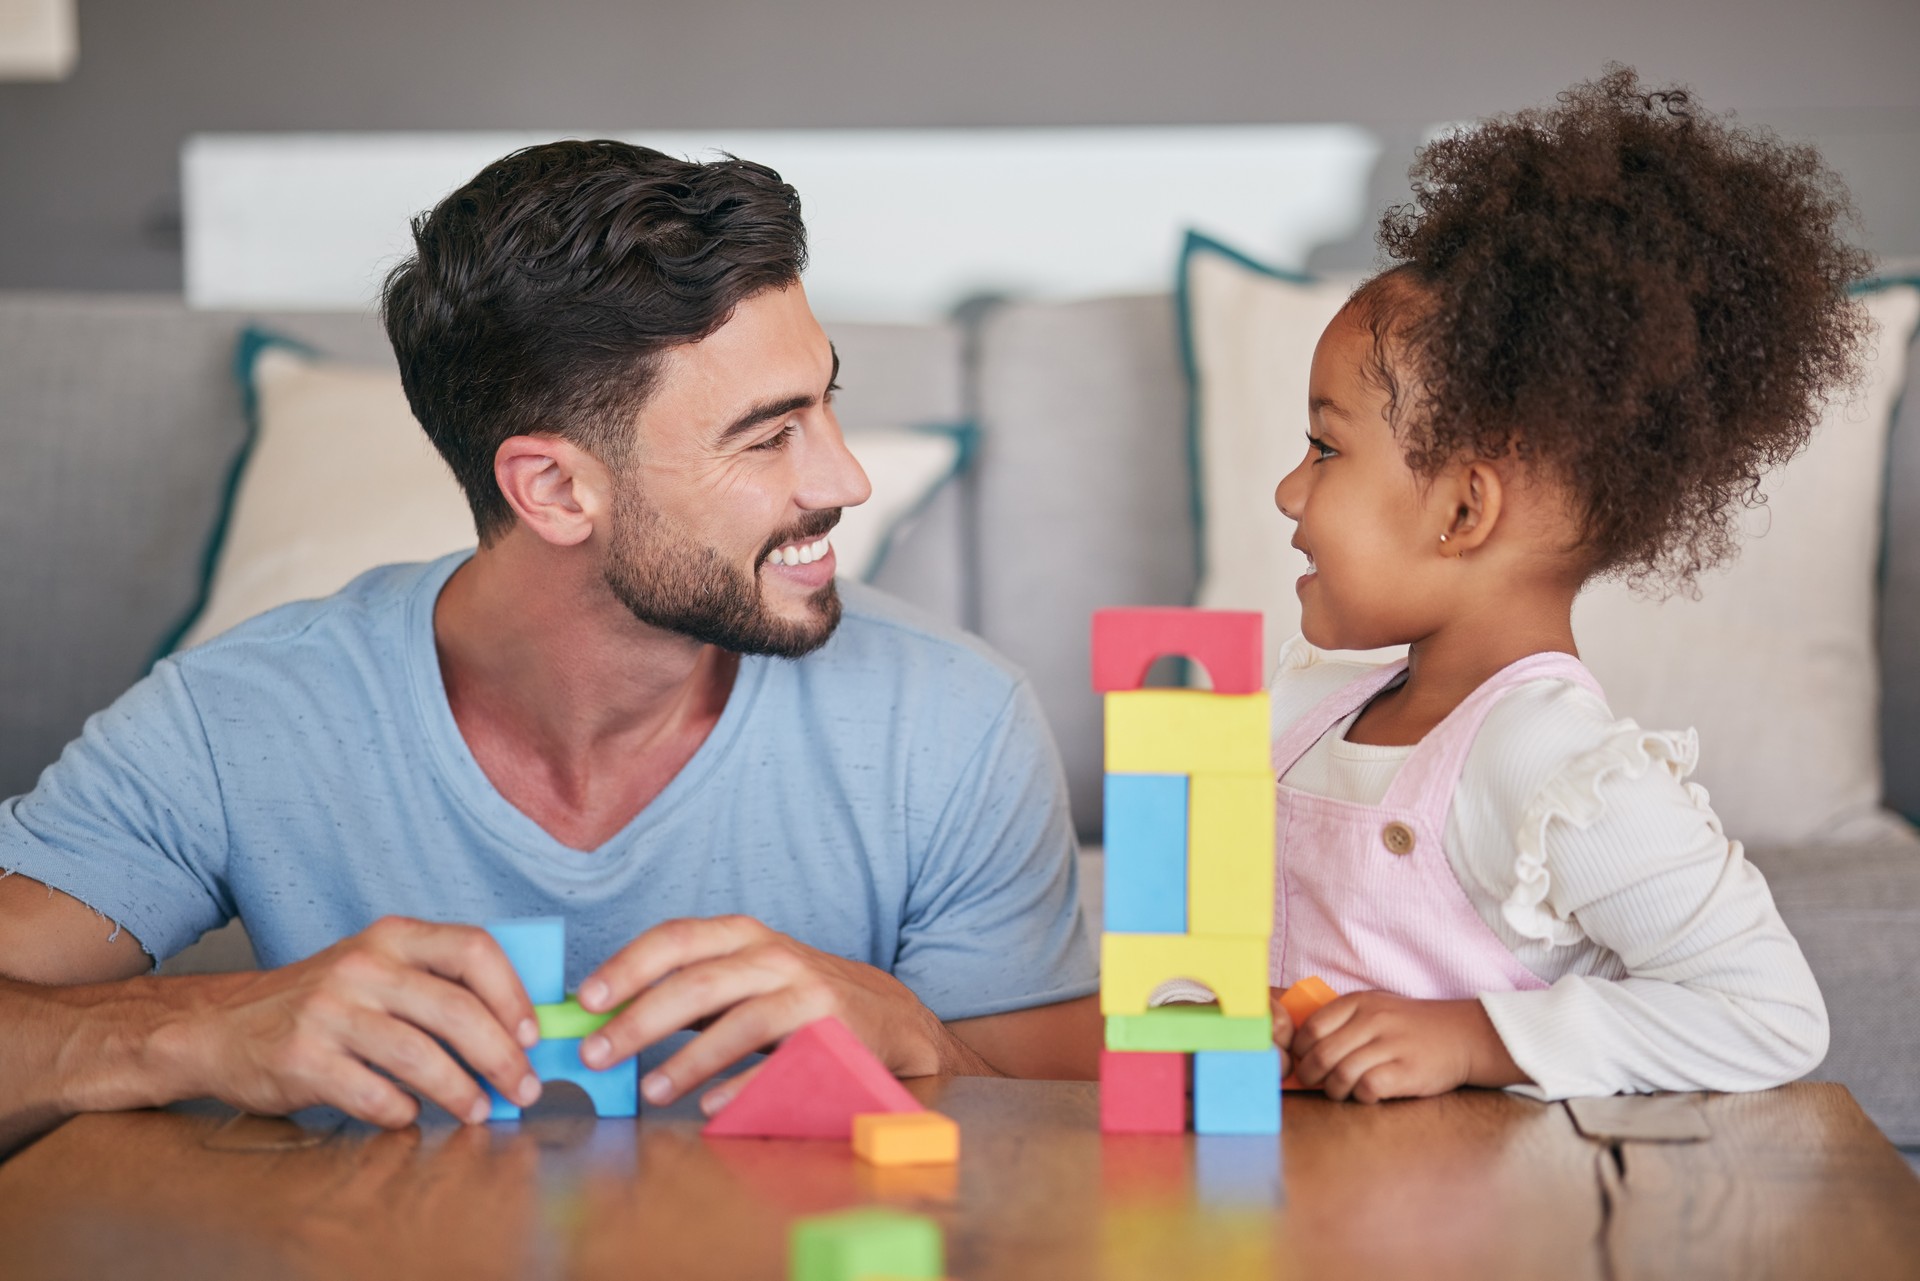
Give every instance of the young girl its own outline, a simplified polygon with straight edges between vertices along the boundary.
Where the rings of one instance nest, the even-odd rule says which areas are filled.
[[[1290,646],[1272,687],[1279,794],[1278,895],[1271,978],[1277,989],[1317,974],[1343,995],[1294,1030],[1280,1015],[1275,1032],[1302,1084],[1359,1100],[1434,1094],[1463,1085],[1510,1086],[1542,1098],[1629,1091],[1768,1088],[1805,1074],[1823,1058],[1829,1029],[1817,985],[1764,884],[1688,777],[1696,740],[1617,719],[1577,655],[1570,610],[1581,587],[1600,576],[1688,591],[1696,574],[1732,555],[1739,511],[1759,501],[1757,478],[1804,446],[1828,389],[1850,380],[1866,326],[1846,287],[1871,264],[1842,239],[1847,197],[1815,155],[1698,113],[1684,91],[1644,92],[1631,71],[1615,67],[1558,102],[1431,143],[1415,165],[1415,204],[1388,213],[1379,239],[1394,265],[1361,287],[1319,340],[1311,371],[1307,456],[1276,491],[1313,570],[1298,582],[1304,637]],[[1381,668],[1331,660],[1318,651],[1410,644],[1407,660]]]

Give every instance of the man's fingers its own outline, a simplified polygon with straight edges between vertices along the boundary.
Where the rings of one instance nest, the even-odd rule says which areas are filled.
[[[389,917],[368,931],[388,945],[400,958],[470,989],[498,1023],[524,1048],[538,1041],[537,1023],[529,996],[497,940],[480,927],[437,924]]]
[[[422,972],[402,968],[378,995],[392,1015],[446,1043],[467,1065],[490,1081],[505,1097],[524,1107],[538,1098],[539,1086],[526,1055],[484,1005],[469,989]],[[452,1063],[446,1052],[434,1047],[440,1058]],[[465,1111],[448,1108],[455,1116],[465,1119]],[[469,1077],[466,1083],[477,1091]]]
[[[792,981],[792,975],[770,948],[752,947],[678,969],[644,991],[582,1047],[583,1062],[598,1069],[639,1052],[667,1036],[724,1013],[741,1002],[773,992]]]
[[[789,988],[736,1005],[707,1030],[691,1040],[642,1082],[643,1095],[656,1105],[671,1102],[737,1061],[764,1048],[821,1015],[796,990]]]
[[[490,1101],[472,1077],[458,1066],[451,1055],[424,1032],[404,1021],[372,1011],[357,1012],[346,1030],[345,1047],[372,1067],[377,1067],[463,1122],[477,1123],[486,1119]]]
[[[744,1090],[754,1077],[765,1067],[765,1060],[723,1081],[705,1094],[700,1101],[700,1107],[704,1115],[711,1117],[723,1109]]]
[[[321,1101],[358,1119],[386,1129],[400,1129],[412,1124],[418,1118],[419,1104],[391,1081],[383,1077],[349,1055],[340,1053],[330,1066],[324,1077],[315,1082]]]
[[[608,1010],[654,984],[673,971],[700,961],[734,952],[770,936],[771,932],[757,920],[742,915],[707,918],[692,918],[667,921],[643,933],[594,971],[581,985],[579,999],[585,1008],[598,1012]]]

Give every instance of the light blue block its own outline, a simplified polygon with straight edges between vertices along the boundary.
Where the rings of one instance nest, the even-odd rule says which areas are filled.
[[[1203,1135],[1269,1135],[1281,1132],[1279,1050],[1260,1051],[1197,1051],[1193,1060],[1194,1131]]]
[[[1183,775],[1108,773],[1105,777],[1103,833],[1104,849],[1104,928],[1106,932],[1178,934],[1187,931],[1187,888],[1188,778]]]
[[[592,1102],[598,1117],[631,1117],[637,1114],[638,1059],[634,1056],[604,1071],[591,1070],[580,1060],[580,1039],[548,1039],[538,1043],[528,1052],[529,1064],[542,1082],[569,1081],[579,1085]],[[482,1080],[492,1105],[490,1120],[517,1120],[522,1110]]]
[[[489,923],[484,927],[500,944],[517,973],[532,1004],[557,1004],[565,1000],[565,921],[560,916],[510,919]]]

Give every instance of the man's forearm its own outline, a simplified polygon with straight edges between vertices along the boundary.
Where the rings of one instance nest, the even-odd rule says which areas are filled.
[[[182,1034],[210,995],[230,976],[197,976],[161,979],[148,977],[82,986],[50,986],[0,979],[0,1088],[0,1158],[77,1113],[157,1106],[196,1094],[196,1081],[184,1050],[192,1037]]]

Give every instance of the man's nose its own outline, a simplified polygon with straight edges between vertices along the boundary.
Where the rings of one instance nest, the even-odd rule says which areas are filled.
[[[872,485],[862,466],[849,448],[836,422],[814,436],[821,448],[809,451],[806,474],[796,498],[800,506],[811,510],[851,507],[864,503],[872,494]]]

